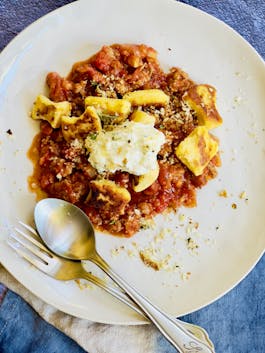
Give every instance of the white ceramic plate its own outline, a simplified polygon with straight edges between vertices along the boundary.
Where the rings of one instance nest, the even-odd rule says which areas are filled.
[[[145,43],[157,49],[163,67],[179,66],[189,73],[196,82],[213,84],[218,90],[218,108],[224,120],[223,126],[215,131],[220,139],[223,164],[219,171],[219,176],[198,192],[198,206],[194,209],[180,209],[182,216],[158,217],[155,229],[145,230],[131,239],[120,239],[110,236],[97,234],[98,249],[118,272],[164,310],[177,316],[196,310],[218,298],[240,281],[253,267],[262,254],[265,247],[264,197],[265,193],[265,102],[264,98],[265,70],[263,61],[249,44],[230,28],[214,18],[191,7],[169,0],[124,1],[116,0],[85,0],[72,3],[40,19],[15,38],[0,55],[0,79],[1,153],[0,158],[1,206],[0,257],[1,262],[11,274],[36,295],[57,308],[78,317],[100,322],[120,324],[137,324],[145,322],[138,315],[97,288],[81,290],[74,282],[62,283],[47,277],[16,256],[5,243],[8,232],[7,225],[14,224],[17,219],[31,221],[35,201],[27,186],[27,176],[31,174],[32,166],[26,154],[37,128],[37,123],[28,118],[28,113],[37,94],[45,91],[45,76],[51,70],[66,76],[74,62],[87,58],[107,43]],[[137,256],[131,256],[134,252],[132,243],[136,242],[140,248],[150,245],[154,236],[159,234],[163,226],[166,230],[162,245],[162,253],[172,255],[170,262],[171,266],[180,265],[177,271],[155,271],[145,266]],[[183,239],[190,236],[200,245],[197,256],[189,253]],[[198,230],[191,229],[188,216],[200,224]],[[117,256],[111,256],[111,249],[125,247]],[[223,189],[227,190],[227,198],[221,197],[217,194]],[[157,248],[160,239],[152,244]],[[5,132],[12,129],[12,137]],[[233,203],[237,205],[236,209],[231,208]]]

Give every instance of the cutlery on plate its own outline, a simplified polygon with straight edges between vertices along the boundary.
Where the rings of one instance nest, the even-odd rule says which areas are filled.
[[[35,208],[34,214],[34,218],[37,230],[40,236],[49,249],[58,255],[73,260],[88,260],[94,263],[106,273],[115,283],[119,285],[138,306],[175,348],[182,353],[194,352],[207,353],[213,353],[214,349],[203,342],[199,340],[186,330],[171,316],[161,310],[115,272],[111,267],[97,252],[94,229],[88,217],[81,209],[74,205],[63,200],[52,198],[47,198],[38,202]]]
[[[28,225],[22,222],[18,223],[24,228],[22,229],[15,227],[14,229],[16,233],[10,233],[8,244],[23,258],[40,270],[51,277],[63,281],[84,278],[107,292],[130,307],[142,316],[148,319],[141,310],[134,302],[130,300],[128,296],[117,287],[112,286],[102,279],[93,275],[85,270],[80,261],[74,261],[62,258],[51,252],[41,241],[35,229]],[[213,344],[210,339],[206,331],[201,327],[190,323],[184,322],[175,318],[173,319],[199,339],[213,348]]]

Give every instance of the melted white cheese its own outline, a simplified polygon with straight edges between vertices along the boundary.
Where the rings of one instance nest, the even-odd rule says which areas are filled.
[[[127,121],[110,131],[102,131],[97,134],[96,139],[95,136],[86,138],[85,145],[89,153],[89,161],[94,168],[100,173],[106,171],[110,172],[121,171],[125,171],[131,174],[138,175],[142,175],[156,168],[157,162],[157,155],[162,146],[165,142],[165,137],[163,133],[156,129],[151,125],[131,121]]]

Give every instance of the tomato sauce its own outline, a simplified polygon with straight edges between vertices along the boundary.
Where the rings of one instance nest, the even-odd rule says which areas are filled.
[[[47,75],[47,84],[49,88],[49,98],[56,102],[68,100],[72,105],[72,116],[80,116],[84,110],[84,98],[89,95],[121,98],[125,93],[139,89],[159,88],[170,96],[170,105],[166,108],[159,108],[152,106],[141,108],[145,111],[154,115],[156,119],[155,127],[164,133],[166,137],[166,142],[158,155],[160,171],[158,179],[146,190],[136,193],[133,189],[133,176],[125,172],[105,173],[104,178],[112,180],[129,191],[131,195],[131,200],[125,207],[123,213],[118,213],[116,209],[101,207],[91,199],[90,182],[98,177],[98,172],[89,164],[87,153],[83,145],[73,141],[65,141],[60,129],[54,129],[45,121],[40,122],[40,132],[33,141],[29,154],[34,166],[34,173],[29,179],[30,189],[36,193],[38,198],[49,197],[57,197],[76,204],[85,211],[96,228],[119,236],[130,237],[145,225],[145,221],[164,211],[177,209],[182,206],[189,207],[196,207],[196,189],[204,186],[211,179],[215,178],[217,174],[216,167],[220,166],[219,154],[213,158],[200,176],[196,177],[178,160],[174,152],[175,148],[197,125],[197,119],[193,112],[186,109],[182,104],[181,97],[194,83],[187,74],[178,68],[172,68],[167,74],[161,69],[155,50],[145,45],[124,45],[116,44],[111,46],[104,46],[97,54],[85,61],[74,64],[70,73],[66,78],[62,78],[58,73],[52,72]]]

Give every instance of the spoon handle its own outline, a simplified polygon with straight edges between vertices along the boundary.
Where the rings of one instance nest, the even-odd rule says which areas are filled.
[[[199,340],[190,333],[185,330],[171,317],[162,311],[145,297],[139,293],[136,289],[131,286],[114,271],[97,252],[87,260],[89,260],[98,266],[114,280],[129,296],[142,310],[146,315],[156,326],[160,331],[180,353],[214,353],[214,350]]]
[[[122,291],[118,287],[116,288],[108,284],[103,280],[95,276],[83,269],[83,270],[80,274],[81,277],[91,282],[106,291],[120,301],[127,305],[143,317],[149,322],[149,320],[137,304],[134,302]],[[190,332],[199,339],[207,344],[211,347],[213,347],[213,344],[209,337],[207,333],[202,327],[186,322],[180,320],[176,318],[173,318],[174,322]]]
[[[85,279],[99,287],[107,292],[122,302],[127,305],[148,321],[150,321],[148,319],[138,305],[136,305],[134,301],[131,300],[129,296],[127,296],[125,292],[121,291],[119,287],[115,288],[114,286],[109,285],[102,279],[92,275],[90,272],[86,272],[85,268],[79,275],[81,278]]]

